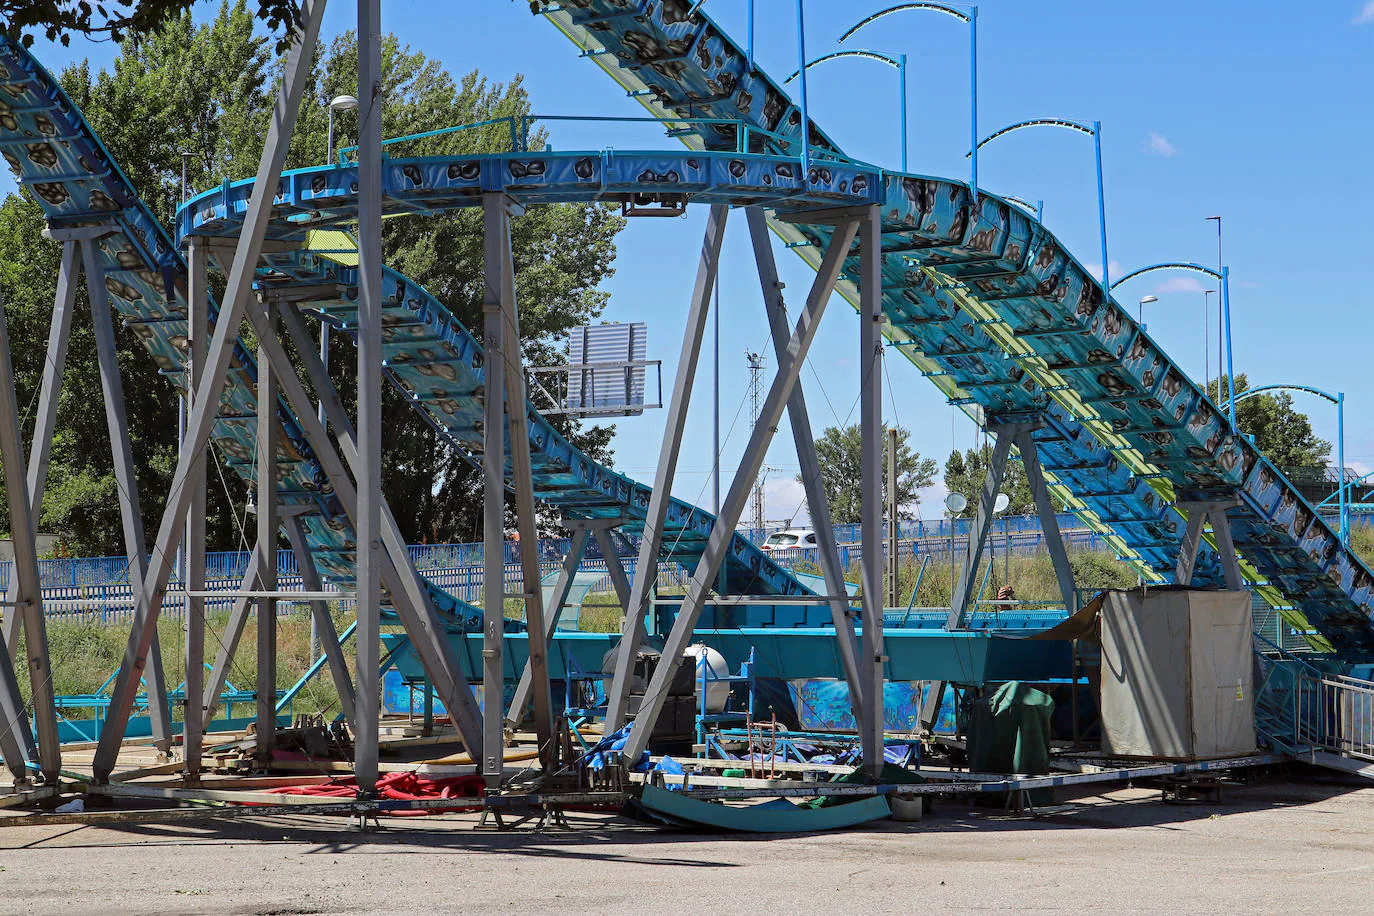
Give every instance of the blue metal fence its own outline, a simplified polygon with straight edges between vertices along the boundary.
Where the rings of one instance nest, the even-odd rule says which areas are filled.
[[[40,563],[45,608],[50,616],[114,623],[127,622],[134,611],[127,559],[121,557],[41,559]],[[478,602],[481,597],[484,547],[481,543],[415,544],[409,548],[413,563],[425,578],[467,602]],[[903,556],[940,558],[964,552],[970,519],[904,521],[899,527],[899,553]],[[1044,548],[1044,538],[1037,517],[999,518],[992,535],[995,551],[1029,555]],[[208,552],[206,559],[206,589],[234,592],[245,573],[250,555],[247,551]],[[567,537],[540,540],[541,566],[544,575],[556,571],[571,545]],[[861,558],[858,526],[846,525],[835,528],[842,563],[847,567]],[[505,590],[518,592],[522,584],[518,542],[510,541],[504,545]],[[1090,549],[1100,546],[1099,535],[1075,526],[1073,515],[1059,516],[1069,546]],[[773,559],[788,569],[809,569],[816,562],[815,549],[774,551]],[[300,574],[292,551],[278,551],[278,576],[282,589],[298,587]],[[659,586],[685,586],[687,574],[674,563],[661,563],[659,571]],[[633,575],[639,538],[631,535],[622,540],[622,561],[628,574]],[[582,570],[607,569],[597,542],[589,539]],[[174,594],[182,585],[174,575],[164,613],[178,617],[184,612],[184,600]],[[739,533],[758,545],[775,529],[741,529]],[[207,599],[210,612],[228,611],[233,597]],[[11,562],[0,562],[0,589],[9,587]],[[304,605],[281,601],[280,610],[284,615],[304,609]],[[612,590],[608,575],[591,588],[595,593]]]

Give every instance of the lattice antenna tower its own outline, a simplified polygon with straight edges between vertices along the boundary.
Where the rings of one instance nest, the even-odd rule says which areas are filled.
[[[746,352],[746,358],[750,376],[748,397],[750,401],[751,419],[750,427],[751,433],[758,421],[764,397],[764,374],[766,359],[762,353]],[[764,486],[767,471],[762,468],[755,482],[752,501],[752,525],[756,530],[765,527]]]

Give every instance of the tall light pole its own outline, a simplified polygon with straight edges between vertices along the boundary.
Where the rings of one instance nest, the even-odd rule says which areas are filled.
[[[904,53],[894,58],[888,55],[868,50],[850,49],[825,54],[806,63],[805,71],[828,60],[850,57],[856,57],[878,61],[894,68],[898,71],[899,83],[899,117],[901,169],[905,173],[908,169],[907,83],[906,67],[907,57]],[[797,78],[804,71],[796,70],[783,83],[788,83]]]
[[[327,162],[332,164],[334,160],[334,115],[336,111],[349,110],[356,110],[359,106],[358,99],[351,95],[341,95],[334,98],[330,103],[328,111],[327,150]]]
[[[1218,400],[1221,401],[1223,397],[1222,391],[1223,355],[1222,349],[1223,335],[1222,321],[1223,319],[1221,305],[1219,300],[1218,325]],[[1205,221],[1215,221],[1217,230],[1217,264],[1216,271],[1220,274],[1223,262],[1222,235],[1222,216],[1208,216]],[[1227,386],[1234,393],[1234,381],[1230,381]]]
[[[1145,304],[1154,303],[1159,301],[1157,297],[1153,295],[1146,295],[1139,300],[1138,305],[1138,322],[1144,331],[1146,327],[1143,321],[1143,307]]]
[[[1204,331],[1204,392],[1210,383],[1210,296],[1216,292],[1215,290],[1204,290],[1205,302]]]
[[[976,203],[978,196],[978,148],[977,53],[977,28],[978,6],[971,6],[965,11],[947,4],[922,0],[922,2],[911,2],[901,3],[867,16],[846,31],[837,41],[841,44],[861,29],[873,22],[891,14],[908,11],[930,11],[945,14],[966,23],[970,30],[970,128],[971,166],[970,189]]]
[[[972,158],[979,148],[1000,137],[1018,130],[1034,127],[1055,127],[1091,135],[1094,143],[1099,219],[1100,250],[1102,261],[1101,286],[1104,303],[1110,301],[1110,290],[1113,285],[1109,278],[1107,235],[1105,221],[1105,204],[1101,144],[1102,125],[1100,121],[1087,122],[1058,118],[1040,118],[1021,121],[1007,126],[991,134],[977,143],[967,156]]]

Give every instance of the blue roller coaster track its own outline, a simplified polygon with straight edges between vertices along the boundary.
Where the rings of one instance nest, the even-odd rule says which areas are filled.
[[[963,182],[890,172],[848,158],[814,123],[808,125],[810,170],[800,168],[801,113],[711,20],[682,2],[575,0],[539,10],[687,145],[677,152],[556,152],[524,149],[515,130],[510,154],[386,159],[383,203],[389,213],[420,214],[480,204],[482,192],[500,191],[526,206],[565,200],[756,205],[784,215],[822,208],[879,204],[883,220],[885,334],[949,399],[984,425],[1032,415],[1044,421],[1035,436],[1042,463],[1063,502],[1153,581],[1171,577],[1186,521],[1175,502],[1224,494],[1240,497],[1228,514],[1247,578],[1293,625],[1317,630],[1319,644],[1349,658],[1374,658],[1370,572],[1273,466],[1230,428],[1224,415],[1041,224],[1002,197],[973,191]],[[0,149],[55,226],[109,223],[115,231],[100,241],[111,299],[174,385],[182,387],[185,356],[185,267],[176,249],[56,82],[24,49],[0,38]],[[480,461],[482,352],[474,337],[425,289],[390,271],[385,280],[387,374],[427,421],[465,454]],[[537,495],[573,517],[623,517],[631,529],[643,518],[649,490],[580,454],[529,406]],[[344,582],[353,575],[353,531],[284,403],[282,505],[305,506],[310,546],[322,568]],[[356,217],[354,166],[345,161],[286,174],[277,191],[270,237],[289,241]],[[307,304],[332,325],[350,332],[356,319],[356,273],[338,258],[305,247],[264,256],[258,279],[262,288],[336,289]],[[224,458],[246,479],[253,477],[255,367],[251,354],[240,345],[213,435]],[[208,190],[188,203],[177,216],[178,234],[237,236],[250,182]],[[730,593],[798,595],[808,590],[738,536],[726,566]],[[714,519],[707,513],[675,500],[665,540],[673,559],[692,567]],[[774,229],[813,267],[830,237],[826,226],[775,221]],[[435,600],[458,628],[480,616],[477,611],[435,589]],[[857,304],[857,258],[850,258],[838,291]]]

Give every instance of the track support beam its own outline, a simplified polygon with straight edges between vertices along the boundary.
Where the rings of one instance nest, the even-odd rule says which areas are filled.
[[[708,594],[713,585],[763,461],[799,374],[859,226],[852,220],[836,227],[803,310],[786,347],[788,361],[778,369],[719,515],[715,521],[676,618],[622,754],[625,762],[633,764],[644,752],[667,697],[667,691],[681,663]],[[622,658],[615,677],[628,681],[634,654]],[[638,569],[636,581],[647,574],[645,568]],[[703,301],[710,291],[708,284],[701,292]]]
[[[649,599],[657,579],[658,561],[684,431],[709,310],[711,293],[716,283],[723,240],[729,209],[727,205],[713,205],[709,212],[672,395],[652,491],[643,528],[639,552],[621,639],[618,645],[613,680],[607,699],[605,730],[608,734],[620,728],[625,720],[635,659],[645,634],[645,617],[649,609]]]

